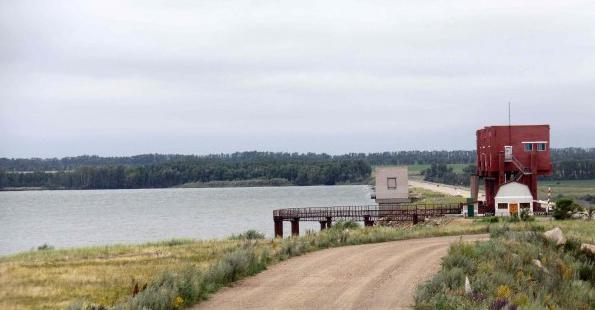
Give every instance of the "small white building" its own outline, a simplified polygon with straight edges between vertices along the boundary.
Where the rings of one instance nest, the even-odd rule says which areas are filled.
[[[520,215],[520,209],[528,209],[529,214],[533,214],[533,197],[528,186],[517,182],[511,182],[501,186],[498,191],[495,198],[495,203],[496,207],[495,212],[495,216],[509,216],[515,214]]]
[[[408,184],[408,168],[405,166],[396,166],[394,167],[376,167],[374,175],[375,177],[375,200],[381,207],[392,204],[410,202]]]

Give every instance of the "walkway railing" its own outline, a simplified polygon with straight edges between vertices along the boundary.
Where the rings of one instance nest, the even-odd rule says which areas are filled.
[[[450,214],[461,214],[463,209],[463,204],[416,204],[400,203],[402,204],[376,205],[342,206],[307,208],[293,208],[274,210],[273,217],[275,224],[275,236],[283,236],[283,221],[291,221],[292,225],[292,234],[299,234],[299,221],[319,221],[322,229],[330,227],[333,221],[342,220],[364,221],[365,226],[372,226],[375,221],[382,220],[410,222],[416,223],[426,217],[433,217],[442,216]]]

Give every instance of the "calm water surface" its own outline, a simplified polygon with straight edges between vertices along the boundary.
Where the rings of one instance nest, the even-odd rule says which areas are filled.
[[[182,189],[99,190],[77,191],[46,191],[0,192],[0,256],[32,249],[45,243],[59,248],[81,246],[90,246],[123,243],[139,243],[174,238],[189,238],[200,239],[221,238],[250,229],[257,229],[272,237],[273,231],[272,210],[281,208],[302,207],[324,207],[336,205],[372,204],[367,186],[316,186],[312,187],[272,187],[250,188]],[[307,229],[319,228],[318,223],[302,223],[300,229],[302,234]],[[286,233],[291,230],[286,222],[284,229]]]

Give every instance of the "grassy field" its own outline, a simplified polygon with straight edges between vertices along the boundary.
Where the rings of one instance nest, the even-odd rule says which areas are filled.
[[[204,270],[230,259],[230,255],[238,255],[236,252],[246,246],[246,240],[236,239],[207,241],[175,240],[139,245],[128,245],[28,252],[0,258],[0,308],[21,309],[52,309],[63,308],[77,299],[96,304],[111,306],[128,301],[130,306],[132,293],[136,283],[140,288],[147,284],[161,283],[164,274],[170,274],[175,280],[176,274],[183,274],[189,270],[200,270],[199,274],[213,274]],[[483,233],[504,224],[478,220],[459,219],[443,226],[427,226],[421,225],[410,228],[392,228],[378,227],[345,231],[338,224],[334,229],[295,238],[250,241],[252,251],[265,255],[266,264],[314,250],[337,246],[445,235]],[[594,242],[595,227],[592,223],[585,228],[584,222],[538,222],[544,228],[560,226],[573,236]],[[203,290],[198,296],[202,296],[229,283],[222,280],[217,280],[219,284]],[[523,223],[514,223],[509,225],[514,229],[523,229]]]
[[[525,231],[511,231],[509,226],[501,226],[491,231],[491,239],[485,242],[472,244],[459,243],[451,246],[448,255],[442,260],[442,270],[430,281],[417,288],[415,309],[587,309],[595,309],[595,256],[580,249],[580,243],[588,239],[592,242],[595,235],[593,222],[570,222],[540,223],[533,224],[529,223]],[[560,225],[569,238],[565,246],[557,246],[543,237],[541,231],[552,226],[550,224]],[[469,282],[466,289],[466,278]]]
[[[561,195],[574,198],[579,198],[588,194],[595,195],[595,180],[563,180],[561,181],[543,181],[539,182],[538,195],[540,199],[547,199],[547,195],[548,187],[551,187],[552,193],[552,197],[554,200],[556,196]]]
[[[407,165],[409,178],[418,180],[423,179],[421,172],[426,169],[430,168],[431,164],[416,164],[414,165]],[[448,166],[453,168],[453,172],[458,173],[463,173],[463,169],[469,164],[447,164]],[[374,184],[373,175],[372,177],[371,175],[369,184]],[[372,171],[373,169],[378,166],[373,166]]]
[[[459,196],[453,196],[438,192],[432,191],[427,189],[412,187],[414,188],[410,188],[410,197],[421,197],[420,200],[415,201],[415,203],[422,204],[445,203],[447,204],[452,203],[462,203],[466,202],[466,198]]]
[[[408,168],[408,172],[409,176],[421,176],[421,172],[426,169],[430,168],[431,164],[418,164],[414,165],[409,165]],[[463,169],[469,164],[448,164],[448,167],[452,167],[453,168],[453,172],[458,173],[463,173]]]
[[[159,274],[167,270],[174,271],[187,263],[207,265],[239,247],[240,241],[234,240],[195,241],[187,240],[171,240],[162,242],[139,245],[126,245],[28,252],[0,258],[0,309],[52,309],[63,308],[75,299],[80,298],[100,304],[111,305],[130,294],[137,283],[141,286],[151,281]]]

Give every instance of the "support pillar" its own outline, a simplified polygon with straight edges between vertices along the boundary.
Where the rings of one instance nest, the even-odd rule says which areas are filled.
[[[321,231],[326,229],[327,228],[326,226],[327,222],[325,221],[319,221],[320,225],[320,229]]]
[[[374,225],[374,221],[370,220],[370,216],[364,216],[364,225],[367,227],[372,227]]]
[[[478,200],[479,186],[479,179],[478,175],[471,175],[470,178],[470,194],[472,195],[469,197],[473,199],[473,202],[476,202]]]
[[[533,203],[531,204],[533,211],[538,205],[539,204],[535,201],[538,199],[538,195],[537,190],[538,168],[537,163],[538,165],[537,156],[537,149],[535,144],[534,146],[531,154],[531,158],[530,167],[532,173],[529,177],[529,185],[530,191],[533,197]]]
[[[299,218],[293,218],[291,221],[291,230],[292,236],[299,236]]]
[[[330,217],[325,218],[327,219],[326,224],[326,228],[331,228],[332,226],[332,218]]]
[[[275,237],[279,237],[283,238],[283,221],[280,219],[274,219],[274,225]]]
[[[414,225],[418,223],[418,215],[417,213],[413,215],[413,223]]]

